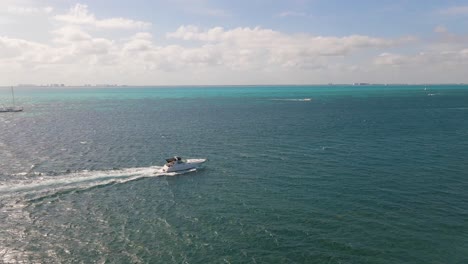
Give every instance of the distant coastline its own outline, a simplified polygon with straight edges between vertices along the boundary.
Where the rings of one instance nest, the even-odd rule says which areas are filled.
[[[63,84],[57,85],[41,85],[29,84],[7,85],[0,86],[0,88],[8,88],[12,87],[23,88],[49,88],[53,89],[74,88],[141,88],[174,87],[278,87],[293,86],[302,87],[309,86],[313,87],[334,86],[439,86],[443,85],[458,86],[467,86],[468,83],[420,83],[416,84],[398,83],[387,83],[389,84],[381,83],[329,83],[327,84],[198,84],[194,85],[180,84],[182,85],[171,84],[163,85],[165,84],[151,85],[110,85],[106,84],[86,85],[67,85]]]

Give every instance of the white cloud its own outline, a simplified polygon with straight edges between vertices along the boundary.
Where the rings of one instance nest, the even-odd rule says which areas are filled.
[[[31,78],[41,73],[42,78],[46,78],[53,72],[59,82],[82,81],[99,73],[110,78],[127,78],[126,82],[135,83],[160,81],[154,73],[167,74],[177,82],[176,76],[188,82],[194,78],[201,82],[205,80],[217,80],[222,83],[229,82],[239,82],[238,78],[228,78],[221,73],[231,72],[228,76],[236,76],[232,72],[249,76],[251,71],[258,73],[245,80],[252,80],[263,74],[293,70],[292,76],[304,71],[336,70],[351,69],[352,64],[347,67],[333,66],[344,64],[348,57],[363,51],[394,47],[411,40],[411,38],[392,39],[376,38],[366,36],[354,35],[343,37],[328,37],[287,34],[269,29],[255,28],[236,28],[228,30],[219,27],[203,30],[193,26],[181,26],[174,32],[166,34],[168,39],[178,42],[178,44],[158,45],[149,32],[140,32],[124,39],[111,39],[95,36],[77,23],[67,23],[52,31],[53,38],[51,44],[42,44],[18,39],[2,38],[0,42],[0,69],[8,69],[8,64],[13,63],[18,71]],[[18,80],[18,82],[35,82],[31,80]],[[213,72],[217,72],[217,76],[212,76]]]
[[[434,32],[437,33],[447,33],[448,31],[446,27],[442,26],[438,25],[440,26],[436,26],[434,29]]]
[[[7,8],[7,12],[11,14],[19,15],[23,15],[42,14],[48,14],[52,13],[54,9],[50,6],[44,7],[35,7],[15,6],[10,6]]]
[[[67,26],[60,28],[53,31],[52,33],[56,36],[53,40],[54,42],[59,43],[71,43],[89,40],[92,39],[91,35],[90,35],[86,32],[78,27],[70,26]]]
[[[451,7],[441,10],[440,11],[441,14],[446,15],[468,15],[468,5],[464,5],[466,6],[455,6]]]
[[[399,66],[404,64],[408,64],[411,60],[411,58],[410,57],[406,57],[398,54],[386,53],[381,53],[379,56],[374,59],[374,63],[378,65],[384,65]]]
[[[373,65],[364,65],[368,72],[367,76],[371,82],[392,83],[396,82],[401,83],[462,83],[467,81],[466,76],[466,72],[468,72],[468,49],[448,49],[430,45],[415,53],[382,53],[373,59]]]
[[[303,17],[307,16],[307,14],[303,12],[288,11],[284,11],[277,15],[280,17]]]
[[[202,46],[199,51],[202,52],[208,52],[219,51],[222,55],[223,64],[246,67],[254,65],[261,67],[268,65],[272,65],[288,67],[306,67],[315,66],[314,61],[320,61],[319,58],[328,57],[340,57],[345,56],[357,51],[366,49],[375,49],[395,46],[412,40],[412,38],[391,39],[375,38],[367,36],[355,35],[343,37],[328,37],[304,35],[291,35],[268,29],[257,28],[237,28],[230,30],[226,30],[220,27],[212,28],[204,31],[195,26],[180,26],[175,32],[169,33],[166,36],[171,39],[176,39],[198,41],[210,43],[209,50]]]
[[[53,57],[51,53],[56,52],[48,46],[40,43],[13,38],[4,37],[0,37],[0,66],[8,67],[8,65],[26,68],[35,67],[35,65],[42,63],[46,63],[50,62]]]
[[[196,7],[194,7],[190,9],[190,12],[196,14],[205,16],[218,17],[231,17],[232,15],[228,12],[222,9],[206,8]]]
[[[150,33],[144,32],[139,32],[130,38],[123,46],[123,51],[126,53],[137,53],[142,52],[149,51],[155,48],[155,47],[152,40],[152,36]]]
[[[119,17],[115,18],[101,19],[97,19],[94,14],[90,13],[87,5],[77,4],[71,8],[67,14],[63,15],[58,15],[54,18],[59,21],[71,24],[82,25],[86,25],[93,26],[98,28],[115,29],[138,29],[150,27],[151,23],[140,21],[123,18]]]
[[[0,84],[25,83],[63,83],[72,84],[116,82],[134,84],[210,84],[283,83],[303,83],[361,81],[382,81],[395,71],[406,69],[392,76],[398,76],[397,81],[403,82],[412,78],[423,78],[425,69],[435,80],[445,72],[450,72],[449,77],[454,77],[454,81],[464,79],[468,69],[468,41],[467,37],[450,33],[447,28],[440,26],[434,27],[435,37],[423,43],[412,37],[389,38],[360,35],[336,36],[316,36],[309,34],[292,34],[262,27],[240,27],[227,29],[222,27],[202,28],[191,25],[180,26],[173,32],[167,32],[165,42],[158,42],[158,38],[145,30],[150,24],[145,22],[122,18],[99,19],[84,5],[77,4],[64,14],[54,16],[58,10],[47,11],[40,7],[36,9],[15,10],[18,14],[47,13],[55,19],[38,33],[43,41],[34,41],[30,38],[0,36]],[[47,20],[47,16],[35,16],[34,24],[39,19]],[[363,76],[369,80],[355,80],[356,76]],[[407,53],[415,48],[420,52]],[[111,31],[95,29],[116,29]]]
[[[374,63],[377,65],[383,65],[405,67],[419,67],[423,69],[433,67],[447,66],[454,67],[461,67],[466,69],[468,65],[468,61],[466,60],[468,57],[468,49],[462,49],[458,50],[442,50],[438,51],[434,50],[429,50],[413,55],[403,55],[399,54],[383,53],[374,59]]]
[[[28,53],[28,51],[35,51],[43,49],[47,46],[45,45],[20,39],[4,37],[0,37],[0,60],[3,60],[13,58],[18,58]]]

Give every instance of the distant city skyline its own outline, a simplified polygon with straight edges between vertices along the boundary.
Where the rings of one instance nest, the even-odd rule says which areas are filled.
[[[139,0],[131,1],[112,0],[89,1],[54,0],[2,0],[0,7],[0,86],[26,84],[64,84],[72,86],[104,83],[124,85],[231,85],[361,83],[468,83],[468,3],[464,1],[372,1],[368,0],[348,1],[301,0],[281,1],[254,0],[248,1],[173,0],[147,1]]]

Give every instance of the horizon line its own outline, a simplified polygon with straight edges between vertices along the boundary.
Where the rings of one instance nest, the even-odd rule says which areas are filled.
[[[139,87],[143,88],[158,87],[220,87],[263,86],[394,86],[398,85],[403,86],[410,86],[433,85],[457,85],[459,86],[468,85],[468,83],[325,83],[321,84],[192,84],[167,84],[143,85],[121,84],[97,84],[89,85],[91,84],[79,85],[52,84],[46,85],[27,84],[7,85],[0,85],[1,88],[12,88],[10,87],[19,88],[79,88],[124,88]]]

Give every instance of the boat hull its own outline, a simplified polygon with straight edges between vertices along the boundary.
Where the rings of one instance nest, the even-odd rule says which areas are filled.
[[[164,165],[162,170],[165,172],[171,172],[184,171],[194,169],[200,167],[202,163],[203,163],[207,160],[205,159],[188,159],[186,162],[182,163],[175,164],[171,166],[165,165]]]
[[[3,112],[21,112],[24,110],[22,109],[0,109],[0,113]]]

